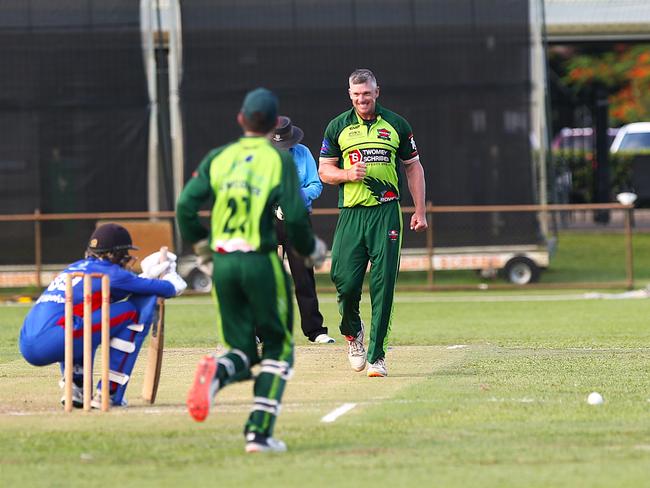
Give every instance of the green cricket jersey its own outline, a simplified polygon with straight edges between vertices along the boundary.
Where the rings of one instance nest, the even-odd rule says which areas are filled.
[[[400,160],[410,160],[418,155],[410,125],[403,117],[376,104],[376,119],[370,122],[362,120],[353,108],[334,118],[328,125],[325,132],[320,154],[323,158],[334,157],[339,158],[339,168],[348,169],[360,161],[365,161],[367,174],[361,182],[347,182],[339,185],[339,208],[359,206],[373,206],[400,199],[401,177],[398,165]]]
[[[193,243],[208,236],[208,230],[200,223],[198,212],[204,202],[211,199],[214,203],[212,208],[209,234],[212,251],[224,253],[238,251],[249,252],[253,251],[265,253],[276,249],[277,245],[274,223],[274,206],[278,204],[282,207],[287,231],[292,242],[298,252],[306,256],[313,251],[314,241],[306,210],[301,196],[294,162],[290,153],[276,150],[265,137],[242,137],[237,141],[211,151],[203,160],[183,190],[177,203],[177,219],[182,238]]]

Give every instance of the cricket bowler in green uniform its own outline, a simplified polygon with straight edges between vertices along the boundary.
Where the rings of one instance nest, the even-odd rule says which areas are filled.
[[[349,95],[354,107],[331,120],[326,129],[321,149],[319,174],[323,182],[339,186],[339,202],[340,214],[333,239],[331,277],[337,289],[339,309],[341,316],[340,332],[348,339],[348,357],[353,371],[363,371],[368,361],[368,377],[387,377],[385,357],[392,319],[394,290],[399,267],[403,225],[400,206],[401,186],[399,165],[401,160],[415,207],[415,212],[410,221],[410,229],[419,232],[426,229],[424,173],[409,124],[404,118],[378,104],[379,88],[374,74],[369,69],[358,69],[349,76]],[[359,313],[362,286],[368,262],[371,263],[370,288],[372,317],[367,356],[364,344],[364,326]]]
[[[204,159],[180,195],[177,205],[178,223],[183,239],[194,244],[197,252],[211,254],[213,269],[213,294],[217,304],[220,338],[227,351],[219,357],[210,353],[200,361],[187,402],[189,413],[197,421],[205,420],[218,390],[234,382],[251,379],[251,367],[259,363],[261,368],[254,382],[254,403],[245,430],[247,452],[286,451],[285,443],[271,437],[286,383],[292,372],[294,349],[292,331],[292,302],[290,281],[278,256],[273,211],[278,204],[283,208],[286,229],[297,252],[311,260],[310,264],[322,264],[326,250],[324,242],[313,236],[299,188],[295,165],[289,152],[275,150],[266,136],[277,124],[278,104],[276,96],[268,90],[260,88],[247,93],[237,119],[245,134],[239,140],[213,150]],[[199,221],[198,211],[205,201],[213,201],[209,232]],[[261,358],[256,345],[256,330],[263,343]]]

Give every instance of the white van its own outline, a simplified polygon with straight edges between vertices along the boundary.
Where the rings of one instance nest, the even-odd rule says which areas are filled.
[[[650,150],[650,122],[638,122],[636,123],[632,123],[622,126],[617,133],[611,145],[610,152],[615,153],[621,151],[631,151]]]

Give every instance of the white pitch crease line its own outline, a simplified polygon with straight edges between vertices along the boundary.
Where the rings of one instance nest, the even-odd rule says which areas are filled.
[[[334,422],[337,418],[343,415],[351,410],[356,407],[357,403],[345,403],[321,418],[321,422],[328,423]]]

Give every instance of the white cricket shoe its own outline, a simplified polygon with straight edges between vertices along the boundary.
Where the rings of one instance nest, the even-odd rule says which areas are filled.
[[[359,372],[365,368],[366,362],[366,351],[363,344],[365,327],[363,321],[361,321],[361,328],[356,337],[352,336],[344,336],[348,342],[348,359],[353,370]]]
[[[266,452],[286,452],[287,448],[284,442],[264,435],[252,432],[246,434],[246,443],[245,450],[247,453]]]
[[[72,404],[74,408],[83,408],[83,389],[76,385],[73,381],[72,388]],[[64,379],[59,381],[59,387],[64,390],[65,383]],[[65,406],[65,393],[61,398],[61,404]]]
[[[317,336],[316,336],[313,342],[319,344],[330,344],[335,343],[335,339],[326,334],[321,334]]]
[[[102,398],[101,389],[97,389],[91,401],[91,408],[96,409],[102,409]],[[128,403],[126,399],[123,398],[119,404],[113,403],[113,395],[110,395],[109,405],[111,408],[116,407],[127,407]]]
[[[384,358],[378,358],[374,363],[370,363],[367,372],[367,377],[385,377],[388,375],[386,366]]]

